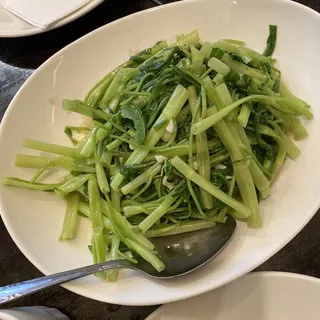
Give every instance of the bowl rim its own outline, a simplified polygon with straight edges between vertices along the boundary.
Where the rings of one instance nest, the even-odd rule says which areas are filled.
[[[308,282],[317,285],[320,289],[320,279],[312,276],[296,273],[287,272],[281,271],[255,271],[257,272],[252,272],[248,274],[241,278],[242,281],[246,282],[252,279],[257,279],[257,280],[261,279],[269,281],[289,279],[289,280],[297,282],[304,282],[304,283]],[[155,316],[161,316],[162,310],[168,306],[173,305],[177,302],[174,302],[167,305],[162,305],[146,318],[146,320],[155,320]],[[211,291],[203,294],[203,295],[210,294],[214,293]],[[230,285],[231,284],[220,287],[221,288],[232,286]],[[234,283],[240,280],[240,279],[235,280]]]

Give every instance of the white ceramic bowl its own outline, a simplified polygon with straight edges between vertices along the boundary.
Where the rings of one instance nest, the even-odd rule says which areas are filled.
[[[34,171],[13,167],[16,153],[29,152],[21,147],[21,140],[26,137],[62,144],[69,142],[63,132],[64,124],[79,124],[81,118],[65,112],[60,107],[63,98],[83,98],[88,89],[108,71],[120,64],[133,52],[152,45],[160,39],[173,39],[175,34],[189,32],[195,28],[199,30],[202,39],[213,40],[224,38],[235,38],[246,40],[249,47],[262,51],[265,46],[269,24],[277,24],[279,28],[278,45],[275,53],[286,81],[295,94],[306,100],[314,107],[315,119],[306,125],[311,137],[299,144],[303,154],[295,161],[288,161],[279,179],[272,189],[272,196],[261,204],[264,226],[261,230],[248,230],[245,224],[240,224],[232,242],[219,257],[199,270],[181,278],[165,281],[149,279],[134,272],[122,272],[119,281],[115,283],[106,283],[93,276],[74,281],[64,286],[70,290],[96,300],[125,305],[150,305],[170,302],[187,298],[215,289],[249,272],[272,256],[293,238],[306,224],[318,209],[320,198],[320,156],[319,147],[320,127],[319,123],[320,113],[319,79],[320,69],[320,16],[312,10],[287,0],[196,0],[184,1],[138,13],[112,23],[91,33],[63,49],[41,66],[30,78],[13,100],[1,124],[0,143],[0,177],[11,175],[29,179]],[[89,221],[81,221],[78,239],[68,242],[58,242],[66,204],[53,195],[0,186],[0,209],[4,221],[13,239],[25,255],[38,269],[47,274],[90,264],[92,259],[87,246],[90,242],[91,230]]]
[[[66,315],[62,314],[59,310],[51,308],[39,306],[35,306],[33,307],[23,307],[8,309],[4,309],[0,310],[0,319],[3,320],[70,320]]]
[[[236,320],[318,320],[320,312],[319,300],[320,294],[320,280],[315,278],[295,274],[276,272],[259,272],[250,274],[224,287],[197,297],[163,306],[158,309],[150,316],[145,320]]]

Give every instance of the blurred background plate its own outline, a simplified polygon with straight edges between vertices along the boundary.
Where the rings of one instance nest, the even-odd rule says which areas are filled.
[[[90,11],[105,0],[91,0],[88,4],[82,7],[71,14],[60,20],[49,28],[45,30],[34,26],[28,23],[7,10],[0,5],[0,37],[17,37],[28,36],[44,32],[53,29],[57,28],[66,24],[82,16]]]
[[[320,312],[319,298],[320,296],[320,280],[315,278],[290,273],[272,272],[253,273],[222,288],[197,297],[179,302],[166,305],[160,308],[147,318],[147,320],[233,320],[302,320],[318,320]]]

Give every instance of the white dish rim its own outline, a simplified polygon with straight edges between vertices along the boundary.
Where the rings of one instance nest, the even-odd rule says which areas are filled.
[[[111,25],[116,25],[134,16],[138,16],[147,14],[152,11],[157,10],[161,10],[165,7],[170,6],[177,6],[181,5],[182,1],[168,4],[164,6],[154,7],[146,10],[131,14],[127,16],[107,24],[85,35],[66,46],[53,55],[42,64],[39,67],[26,81],[16,94],[10,103],[3,117],[0,128],[0,142],[1,140],[4,124],[7,124],[12,107],[15,103],[22,91],[26,89],[35,76],[39,72],[45,67],[47,63],[52,62],[66,50],[77,43],[84,41],[93,34],[101,32],[102,29],[107,28]],[[296,229],[292,231],[291,235],[283,241],[278,243],[275,247],[271,248],[264,257],[252,264],[250,268],[234,274],[226,281],[225,280],[223,286],[247,274],[268,260],[286,245],[303,229],[316,213],[320,207],[320,199],[315,204],[313,208]],[[9,233],[15,243],[27,259],[38,269],[45,274],[48,275],[49,273],[37,263],[31,262],[29,250],[19,241],[14,229],[6,218],[2,204],[2,196],[0,192],[0,214]],[[196,293],[193,291],[186,291],[178,296],[172,297],[145,303],[141,302],[130,304],[132,306],[143,306],[169,303],[190,298],[194,296],[203,294],[217,288],[215,285],[211,289],[206,287],[199,289]],[[300,7],[300,10],[305,10],[314,15],[320,20],[320,13],[302,4],[289,0],[268,0],[270,1],[284,3],[289,2],[295,6]],[[73,286],[71,282],[70,284],[63,284],[62,287],[82,296],[93,299],[92,297],[86,293],[85,287]],[[120,304],[125,305],[124,303],[118,300],[113,300],[109,297],[108,301],[102,299],[99,301],[115,304]],[[195,2],[198,0],[185,0],[182,2]]]

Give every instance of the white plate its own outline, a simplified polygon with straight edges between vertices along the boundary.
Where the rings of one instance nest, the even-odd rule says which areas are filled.
[[[252,273],[222,288],[194,298],[166,305],[161,307],[145,320],[247,320],[318,320],[320,312],[319,298],[320,296],[320,280],[315,278],[295,274],[276,272],[264,272],[260,273]]]
[[[34,26],[28,23],[7,10],[4,7],[0,6],[0,37],[19,37],[32,35],[40,33],[57,28],[73,21],[84,15],[95,8],[97,6],[105,0],[91,0],[88,4],[82,7],[78,10],[60,20],[45,30]]]
[[[92,276],[69,283],[65,287],[77,293],[97,300],[124,305],[150,305],[170,302],[187,298],[215,289],[249,272],[272,256],[293,238],[306,224],[318,209],[320,198],[320,153],[319,148],[320,126],[320,98],[319,94],[320,54],[320,16],[315,12],[296,3],[284,0],[196,0],[181,2],[138,13],[112,23],[91,33],[63,49],[41,66],[29,79],[13,100],[1,124],[0,141],[0,177],[12,175],[28,178],[32,176],[33,170],[15,168],[14,161],[16,153],[29,152],[21,147],[21,140],[26,137],[62,144],[67,143],[63,130],[65,124],[79,124],[80,118],[63,111],[60,107],[63,98],[83,98],[88,89],[107,72],[125,60],[128,54],[152,45],[158,40],[172,38],[175,33],[183,33],[198,28],[202,39],[215,40],[222,38],[237,38],[246,40],[249,46],[260,51],[264,49],[270,23],[279,25],[279,40],[275,55],[279,58],[279,64],[288,83],[295,93],[309,102],[314,108],[315,119],[306,125],[311,137],[300,143],[302,154],[296,161],[288,161],[280,178],[272,190],[272,196],[261,204],[265,228],[250,231],[244,224],[240,224],[232,242],[218,258],[190,275],[168,281],[153,280],[133,272],[122,272],[118,283],[106,283]],[[52,273],[89,264],[92,260],[87,246],[90,241],[91,231],[89,221],[82,221],[78,238],[74,241],[63,243],[57,241],[62,226],[65,204],[53,195],[0,186],[0,198],[2,217],[12,237],[21,250],[36,267],[46,274]],[[56,100],[56,108],[49,103]]]

